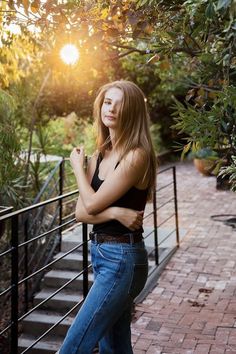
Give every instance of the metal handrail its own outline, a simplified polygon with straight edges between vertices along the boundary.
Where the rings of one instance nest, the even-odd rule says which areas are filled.
[[[159,210],[163,207],[175,199],[173,198],[171,198],[168,200],[160,206],[156,209]]]
[[[168,221],[174,216],[175,216],[175,213],[172,214],[159,224],[156,226],[159,228]]]
[[[37,343],[47,335],[55,328],[67,317],[78,307],[83,303],[84,299],[83,299],[76,304],[63,316],[51,327],[45,332],[35,341],[26,349],[20,354],[22,354],[26,353],[29,349],[33,348]]]
[[[30,274],[26,273],[21,280],[19,279],[18,270],[19,249],[27,246],[31,243],[45,237],[49,238],[49,235],[57,231],[61,233],[61,230],[76,220],[75,218],[63,223],[61,214],[59,225],[36,236],[31,239],[22,241],[18,240],[18,221],[20,216],[33,210],[44,207],[52,203],[62,203],[63,200],[78,193],[78,189],[72,191],[32,205],[17,211],[11,212],[6,215],[0,217],[0,221],[11,220],[12,236],[11,248],[0,254],[0,258],[11,253],[12,267],[12,276],[11,285],[0,294],[0,297],[11,292],[11,322],[0,333],[0,335],[11,329],[11,352],[17,352],[18,323],[23,319],[48,301],[79,277],[83,275],[83,299],[75,305],[62,318],[35,341],[25,350],[21,353],[25,353],[55,328],[65,318],[76,308],[82,303],[88,292],[88,270],[92,267],[88,263],[88,253],[87,224],[82,224],[83,229],[82,231],[83,241],[65,253],[61,255],[54,260],[49,260],[47,264]],[[26,311],[21,315],[18,310],[18,289],[20,285],[25,284],[31,279],[34,279],[39,273],[43,273],[46,269],[81,247],[83,248],[83,270],[77,274],[60,287],[52,294],[31,309]],[[153,234],[154,240],[154,246],[150,254],[153,255],[153,251],[156,251],[154,256],[156,267],[163,263],[163,260],[159,263],[159,247],[176,231],[176,247],[180,246],[179,245],[178,214],[177,201],[176,174],[175,167],[172,166],[157,172],[160,174],[172,170],[173,176],[173,181],[167,185],[174,184],[173,192],[174,196],[158,206],[156,195],[160,190],[155,188],[153,195],[153,210],[147,215],[145,215],[144,219],[153,215],[153,229],[145,235],[145,239]],[[174,200],[175,212],[159,224],[157,222],[157,212],[162,208]],[[158,228],[171,219],[175,215],[175,229],[171,230],[160,243],[158,241]],[[74,212],[68,216],[73,216]],[[169,253],[173,253],[173,248]],[[61,177],[61,186],[63,181]],[[164,185],[162,189],[168,186]],[[153,272],[152,268],[149,273]]]
[[[164,244],[164,240],[165,242],[176,230],[177,229],[173,229],[160,243],[159,244],[160,246],[163,242]]]
[[[46,269],[57,262],[58,262],[59,259],[55,259],[57,260],[52,261],[46,265],[42,267],[38,270],[26,277],[22,279],[18,282],[18,285],[20,285],[34,276],[38,274]],[[77,248],[77,249],[84,245],[83,241],[82,243],[80,243],[78,247]]]
[[[57,196],[45,201],[37,203],[27,207],[21,209],[7,214],[7,215],[0,217],[0,221],[2,221],[13,218],[14,217],[30,211],[35,209],[49,204],[63,199],[67,197],[75,194],[79,192],[78,188],[77,190],[72,191],[67,193],[66,194]]]
[[[14,207],[10,207],[0,206],[0,215],[3,214],[3,215],[10,212],[13,208]]]
[[[169,183],[168,184],[157,189],[156,192],[158,192],[166,188],[171,185],[173,185],[173,181]]]

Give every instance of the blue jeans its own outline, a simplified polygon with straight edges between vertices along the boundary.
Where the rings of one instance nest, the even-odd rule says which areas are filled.
[[[99,343],[99,354],[132,354],[130,322],[131,324],[131,309],[133,301],[144,287],[147,277],[148,272],[147,253],[143,241],[135,244],[117,243],[103,243],[99,244],[93,240],[91,243],[91,253],[94,276],[94,282],[80,310],[68,331],[65,339],[59,352],[61,354],[91,354],[97,343]]]

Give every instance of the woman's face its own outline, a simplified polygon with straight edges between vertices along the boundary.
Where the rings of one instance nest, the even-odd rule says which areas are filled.
[[[118,117],[123,97],[123,95],[122,91],[118,88],[113,87],[113,88],[108,89],[105,94],[104,100],[101,109],[101,118],[104,125],[108,128],[112,129],[116,129],[117,125]]]

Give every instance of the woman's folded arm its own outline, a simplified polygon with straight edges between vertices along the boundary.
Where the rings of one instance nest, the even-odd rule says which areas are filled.
[[[107,222],[112,220],[116,220],[132,231],[138,230],[142,226],[143,220],[143,211],[137,211],[132,209],[117,207],[109,207],[105,209],[101,212],[96,214],[97,215],[88,214],[86,210],[80,197],[79,197],[77,201],[75,214],[77,222],[82,222],[90,224],[97,224]]]

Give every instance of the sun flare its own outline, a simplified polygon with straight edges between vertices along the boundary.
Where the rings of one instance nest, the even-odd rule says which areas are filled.
[[[60,51],[60,56],[64,63],[65,63],[68,65],[72,65],[76,64],[79,59],[79,53],[78,49],[75,45],[71,44],[65,44]]]

